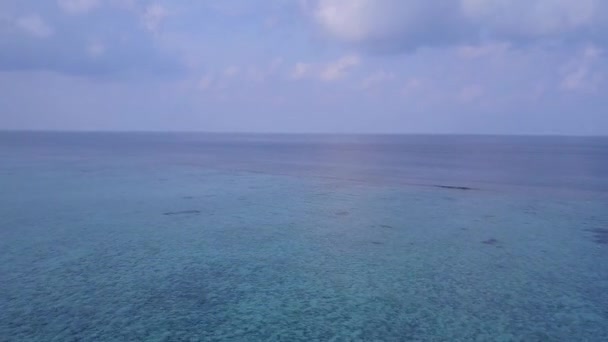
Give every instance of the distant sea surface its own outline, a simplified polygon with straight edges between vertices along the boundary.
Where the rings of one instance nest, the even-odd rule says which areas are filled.
[[[260,134],[0,132],[0,341],[608,341],[608,137],[590,137],[378,135],[294,135]]]

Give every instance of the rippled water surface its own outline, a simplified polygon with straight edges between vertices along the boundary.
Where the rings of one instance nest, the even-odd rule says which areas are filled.
[[[608,335],[608,138],[452,136],[345,136],[111,133],[23,133],[0,133],[0,341],[538,341],[607,341]]]

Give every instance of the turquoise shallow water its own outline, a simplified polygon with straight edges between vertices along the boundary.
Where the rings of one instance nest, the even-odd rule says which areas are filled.
[[[438,142],[434,148],[445,152],[427,151],[431,159],[422,159],[414,150],[430,143],[401,142],[399,151],[388,152],[377,146],[367,156],[351,142],[321,143],[305,149],[293,147],[298,137],[259,142],[226,136],[200,140],[196,149],[182,145],[193,138],[167,139],[157,136],[122,137],[57,135],[48,137],[22,133],[6,134],[0,137],[0,254],[0,341],[542,341],[607,341],[608,337],[608,199],[605,192],[606,143],[586,142],[567,144],[575,153],[552,152],[554,158],[511,167],[506,178],[491,166],[506,165],[531,150],[513,151],[513,141],[501,142],[502,155],[491,149],[494,161],[467,168],[473,161],[449,162],[456,152]],[[569,165],[568,160],[579,164],[547,174],[555,165]],[[441,188],[434,185],[469,186],[474,190]],[[553,144],[541,140],[533,149]],[[539,172],[517,173],[535,167]]]

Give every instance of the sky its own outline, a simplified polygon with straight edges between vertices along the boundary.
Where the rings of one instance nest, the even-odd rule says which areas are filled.
[[[543,134],[574,135],[608,135],[608,0],[180,0],[1,0],[0,5],[0,129],[33,130],[71,130],[370,133]]]

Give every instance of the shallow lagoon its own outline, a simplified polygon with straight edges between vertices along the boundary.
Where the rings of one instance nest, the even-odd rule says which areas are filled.
[[[276,136],[4,133],[0,135],[0,314],[0,340],[69,341],[83,340],[222,341],[608,341],[608,198],[606,194],[608,146],[607,140],[561,138]]]

